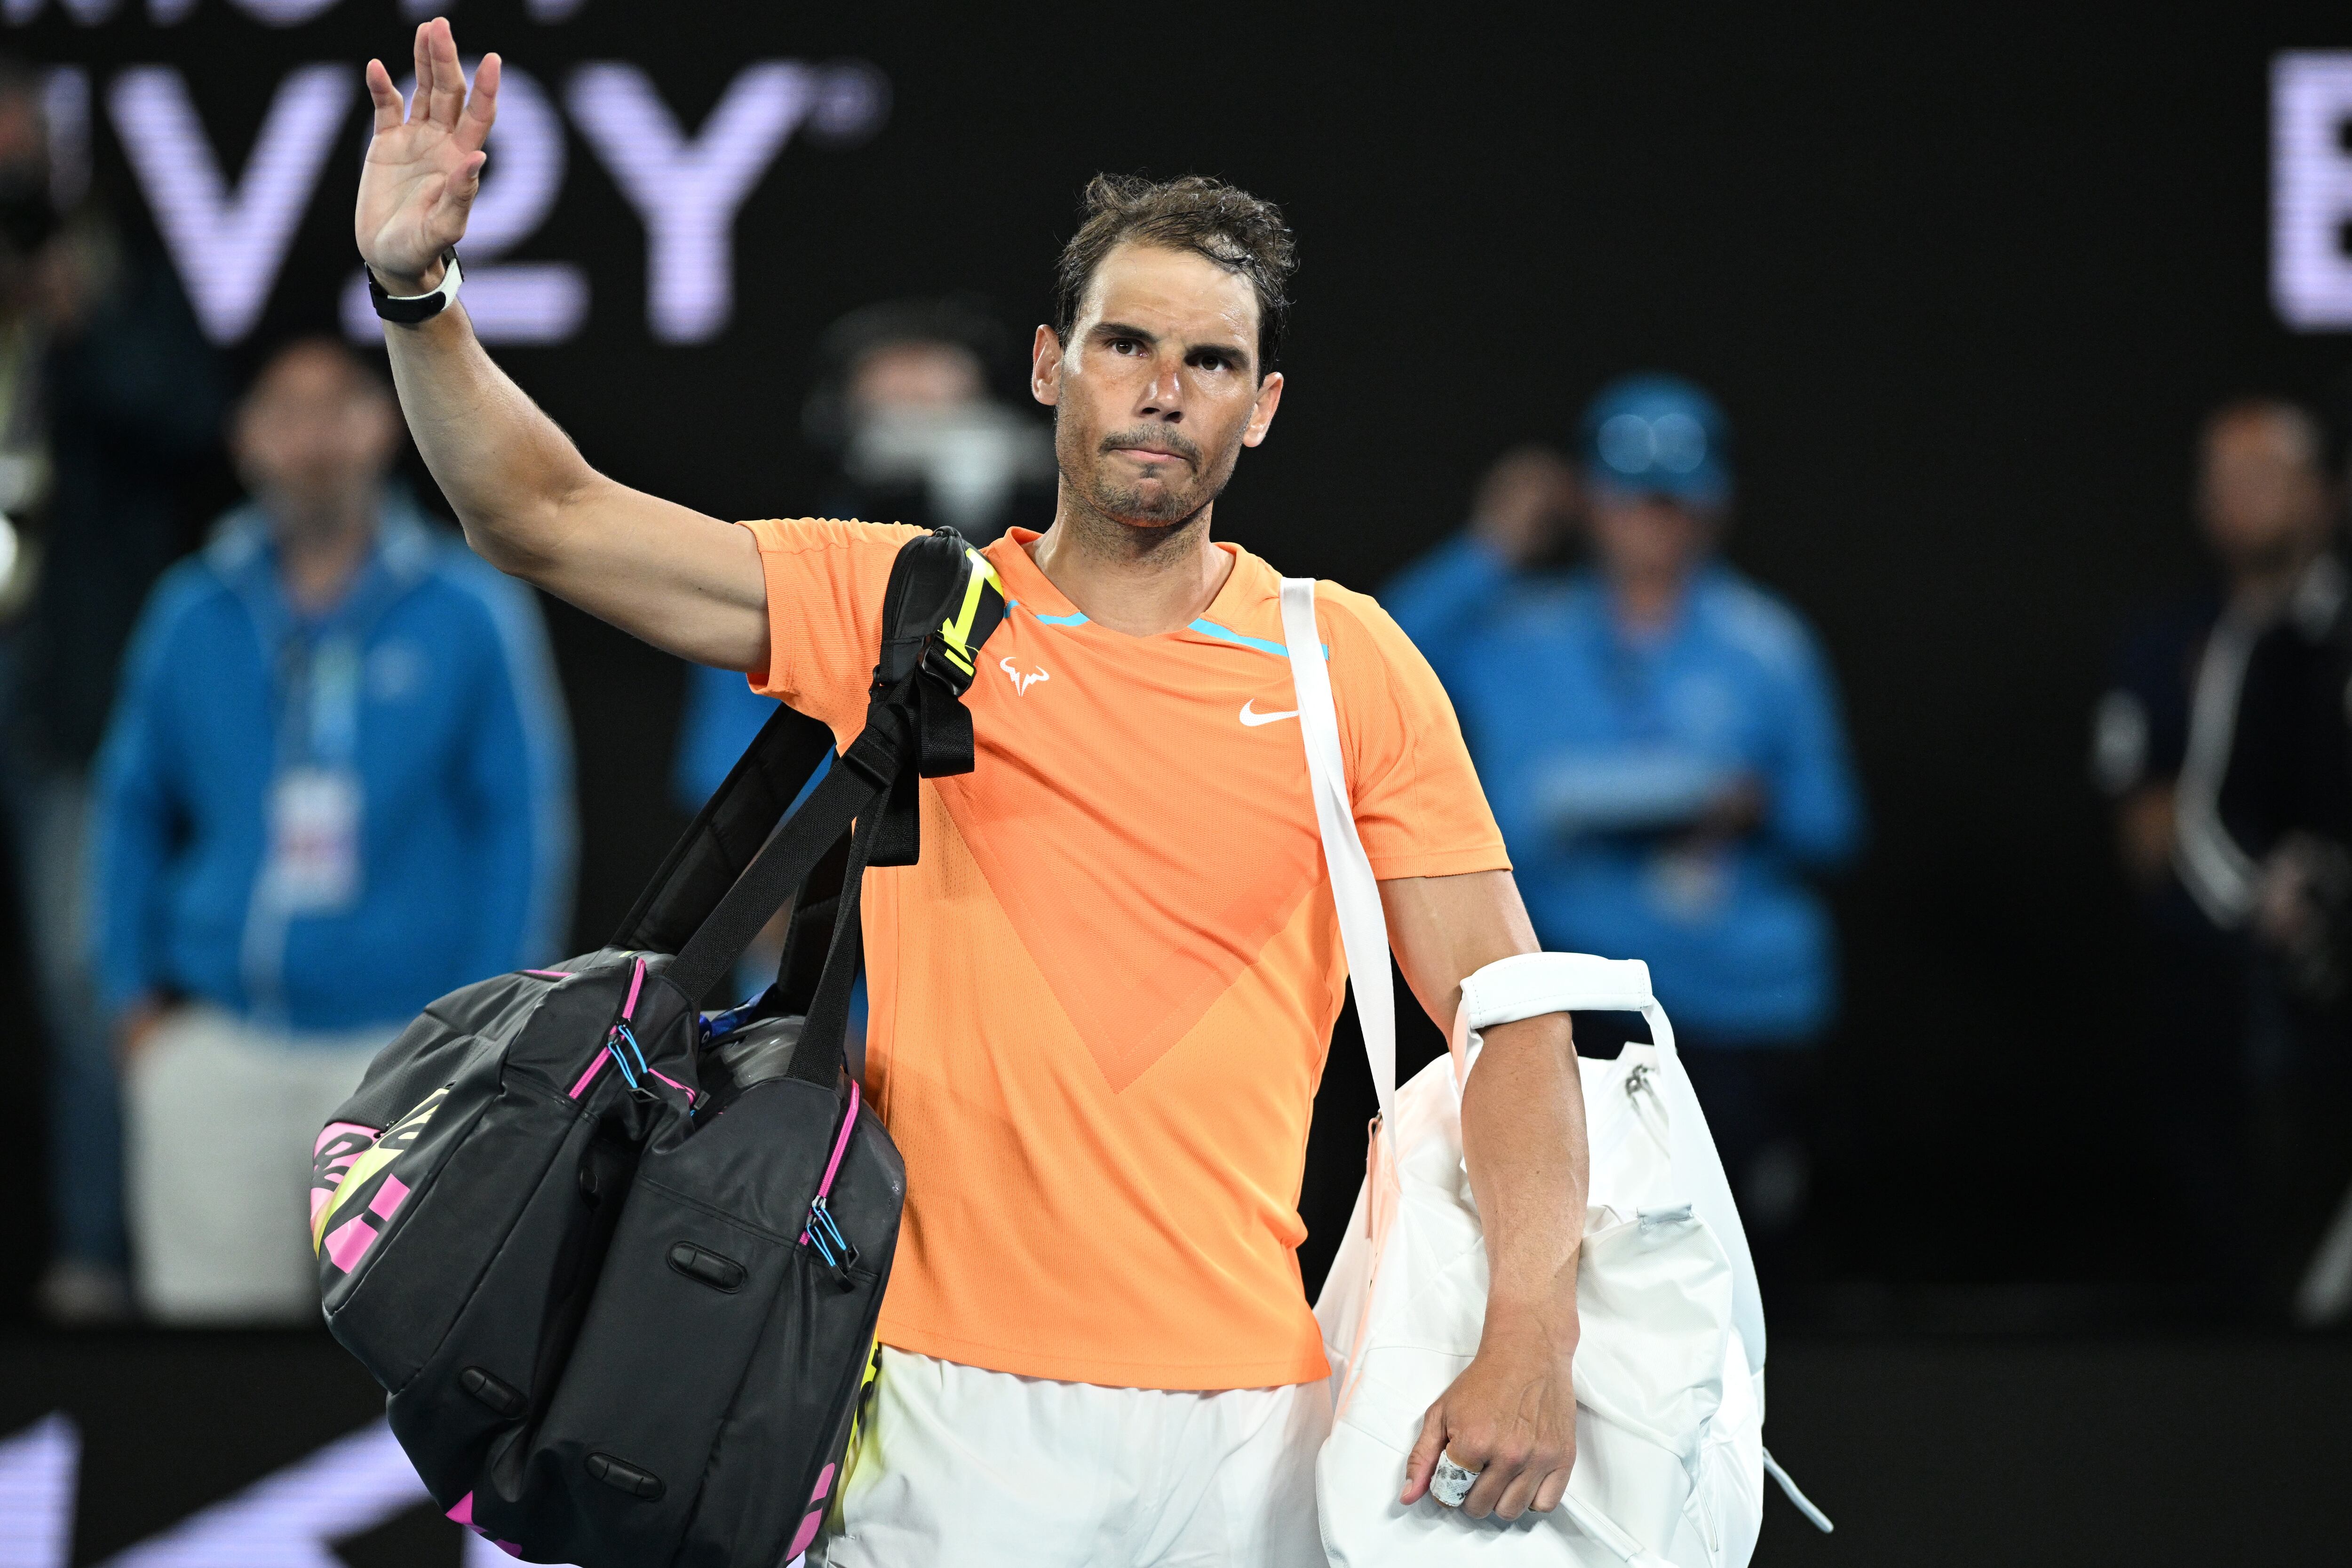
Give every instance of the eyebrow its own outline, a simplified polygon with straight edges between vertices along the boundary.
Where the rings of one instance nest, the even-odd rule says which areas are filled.
[[[1133,338],[1155,346],[1161,341],[1160,335],[1130,323],[1105,321],[1097,323],[1092,330],[1092,335],[1097,338]],[[1187,353],[1213,353],[1221,354],[1246,368],[1254,367],[1254,357],[1238,343],[1204,342],[1188,345]]]

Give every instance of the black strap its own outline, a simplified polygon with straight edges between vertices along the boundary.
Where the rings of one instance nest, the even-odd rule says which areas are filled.
[[[837,762],[810,796],[773,837],[669,963],[666,973],[685,995],[698,1004],[730,969],[751,942],[860,815],[877,811],[886,798],[890,773],[879,784],[843,762]]]
[[[796,894],[773,987],[761,1001],[761,1011],[766,1016],[805,1016],[813,1001],[825,961],[850,847],[846,837],[835,842]]]
[[[781,705],[668,853],[608,945],[622,950],[677,953],[769,841],[779,822],[816,769],[833,753],[834,737],[825,724]]]
[[[850,1002],[862,952],[860,913],[862,880],[883,821],[877,819],[869,825],[863,820],[854,833],[822,975],[786,1075],[832,1089],[845,1064],[845,1038]]]

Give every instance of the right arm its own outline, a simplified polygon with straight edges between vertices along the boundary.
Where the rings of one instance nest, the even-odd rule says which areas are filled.
[[[1556,453],[1528,446],[1506,454],[1481,480],[1468,530],[1412,564],[1382,591],[1381,602],[1442,677],[1454,675],[1464,643],[1481,626],[1491,623],[1499,599],[1518,574],[1552,550],[1572,520],[1578,503],[1574,472]]]
[[[474,548],[488,561],[669,652],[696,662],[742,670],[764,668],[770,653],[765,584],[757,547],[747,531],[616,483],[590,467],[562,431],[489,359],[459,307],[415,327],[384,326],[394,379],[413,437]],[[439,285],[442,250],[462,238],[486,154],[481,150],[495,114],[499,57],[483,58],[469,100],[450,27],[437,17],[417,28],[415,108],[408,113],[383,63],[372,60],[366,69],[375,121],[354,226],[362,258],[390,293],[413,296]]]

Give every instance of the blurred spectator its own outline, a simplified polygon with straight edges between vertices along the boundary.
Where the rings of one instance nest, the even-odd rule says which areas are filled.
[[[299,342],[270,359],[236,414],[231,447],[255,499],[224,518],[205,551],[168,573],[141,616],[101,760],[93,869],[94,968],[124,1059],[132,1253],[141,1306],[172,1322],[299,1321],[316,1310],[304,1213],[310,1142],[375,1051],[419,1006],[455,986],[555,953],[567,910],[572,847],[568,740],[541,626],[529,591],[495,573],[385,483],[399,430],[388,387],[338,341]]]
[[[2344,601],[2345,573],[2327,547],[2335,510],[2318,419],[2286,399],[2258,398],[2229,403],[2209,417],[2200,436],[2197,510],[2201,531],[2221,567],[2222,581],[2151,615],[2126,640],[2094,723],[2093,773],[2116,804],[2118,858],[2139,899],[2147,958],[2146,1065],[2157,1136],[2198,1278],[2231,1310],[2250,1307],[2269,1271],[2281,1194],[2256,1172],[2278,1162],[2256,1152],[2254,1107],[2277,1102],[2334,981],[2325,942],[2305,950],[2299,981],[2285,872],[2305,847],[2342,833],[2352,774],[2326,744],[2345,745],[2342,681],[2325,690],[2329,643]]]
[[[163,256],[121,236],[94,201],[63,215],[53,205],[40,79],[24,68],[0,61],[0,801],[15,857],[37,1000],[23,1021],[46,1040],[51,1258],[38,1287],[43,1311],[58,1321],[99,1321],[126,1314],[119,1102],[114,1067],[94,1009],[83,954],[82,863],[90,765],[131,624],[156,576],[190,542],[178,493],[197,463],[215,458],[223,402],[215,363]]]
[[[1711,398],[1680,379],[1642,375],[1607,387],[1584,418],[1589,531],[1598,566],[1559,579],[1521,570],[1557,530],[1565,489],[1537,460],[1516,455],[1490,475],[1472,529],[1412,568],[1383,599],[1432,661],[1455,701],[1545,946],[1647,960],[1764,1257],[1801,1211],[1810,1169],[1803,1132],[1812,1052],[1837,1005],[1832,931],[1825,910],[1801,877],[1852,855],[1862,827],[1830,674],[1811,635],[1791,609],[1716,558],[1733,493],[1725,421]]]
[[[1013,360],[1003,327],[978,307],[961,300],[909,300],[867,306],[836,321],[818,341],[816,378],[803,412],[804,434],[837,467],[824,515],[955,529],[974,543],[986,543],[1016,521],[1042,528],[1054,513],[1056,470],[1047,427],[1024,407],[1000,401],[990,386]]]

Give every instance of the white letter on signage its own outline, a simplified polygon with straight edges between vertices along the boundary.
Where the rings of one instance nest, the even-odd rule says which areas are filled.
[[[809,71],[796,62],[771,61],[749,65],[732,82],[695,141],[688,142],[644,72],[630,65],[606,64],[583,67],[572,81],[567,101],[575,122],[598,152],[645,224],[647,236],[648,321],[656,339],[682,342],[705,341],[723,328],[731,311],[731,229],[739,207],[803,117],[808,103]]]
[[[2305,331],[2352,328],[2352,261],[2345,247],[2347,223],[2352,223],[2352,157],[2343,139],[2352,115],[2352,52],[2280,54],[2273,64],[2273,297],[2277,312],[2290,326]]]
[[[284,79],[268,111],[233,198],[178,69],[162,66],[128,68],[112,82],[108,100],[118,134],[181,274],[202,327],[215,342],[236,342],[250,331],[261,313],[351,100],[358,75],[346,64],[320,64],[297,68]]]
[[[80,1438],[72,1420],[62,1413],[56,1413],[0,1442],[0,1568],[68,1568]]]

